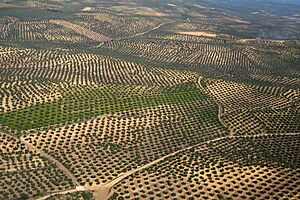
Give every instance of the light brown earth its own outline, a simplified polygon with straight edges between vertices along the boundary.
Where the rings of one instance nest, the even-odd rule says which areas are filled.
[[[86,7],[81,10],[82,11],[92,11],[93,8],[91,7]]]
[[[257,41],[257,39],[241,39],[237,40],[237,41],[242,43],[254,41]],[[263,39],[263,41],[267,41],[279,43],[283,43],[287,41],[283,40],[275,40],[267,39]]]
[[[251,22],[236,18],[229,17],[226,17],[224,18],[238,23],[248,24],[251,24]]]
[[[195,4],[189,4],[191,5],[201,9],[213,9],[215,8],[204,6],[205,5]]]
[[[37,199],[38,200],[45,200],[54,195],[61,194],[61,195],[65,194],[78,192],[81,191],[85,191],[84,188],[83,188],[79,186],[74,189],[62,191],[55,193],[50,194]]]
[[[22,137],[23,138],[15,138],[18,139],[27,147],[31,150],[36,152],[40,154],[42,156],[47,158],[56,164],[59,169],[63,171],[66,175],[67,176],[77,185],[79,185],[79,184],[74,176],[67,168],[54,158],[40,149],[39,149],[35,146],[29,143]]]
[[[168,14],[161,12],[152,8],[139,6],[115,6],[111,7],[111,9],[116,11],[129,13],[138,15],[153,16],[160,17],[164,16],[168,16]]]
[[[129,171],[120,176],[112,181],[106,184],[100,186],[88,187],[84,187],[88,190],[95,190],[95,196],[96,200],[105,200],[109,199],[113,192],[111,191],[114,185],[115,185],[124,179],[133,174],[137,172],[147,168],[160,162],[167,158],[175,155],[179,153],[193,148],[199,145],[200,144],[197,144],[177,151],[167,155],[163,157],[153,161],[145,165]],[[252,135],[232,136],[228,136],[217,138],[203,143],[210,143],[216,141],[222,140],[226,138],[245,138],[254,137],[265,136],[269,136],[269,134],[260,134],[258,135]],[[285,134],[275,134],[273,135],[281,136],[292,135],[296,135],[300,134],[300,133],[289,133]]]
[[[182,31],[184,32],[179,31],[181,32],[177,32],[175,33],[186,35],[198,36],[213,37],[213,38],[217,37],[217,34],[210,33],[206,32],[194,31]]]
[[[165,4],[172,7],[176,7],[176,5],[172,4]]]
[[[59,25],[71,30],[75,31],[75,32],[80,34],[86,37],[95,41],[105,41],[109,40],[109,37],[107,37],[101,34],[88,29],[77,24],[63,20],[50,20],[49,22]]]

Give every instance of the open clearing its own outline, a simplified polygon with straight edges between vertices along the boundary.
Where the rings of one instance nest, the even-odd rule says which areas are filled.
[[[80,11],[92,11],[94,9],[91,7],[85,7]]]
[[[168,14],[161,12],[155,9],[149,7],[133,6],[113,6],[111,9],[115,11],[123,12],[128,13],[139,15],[150,16],[154,16],[159,17],[168,16]]]
[[[177,32],[175,33],[186,35],[198,36],[213,37],[211,38],[217,37],[217,34],[210,33],[206,32],[198,31],[179,31],[181,32]]]
[[[247,24],[251,24],[251,22],[236,18],[226,17],[224,18],[238,23]]]
[[[50,20],[50,22],[64,27],[72,30],[82,35],[95,41],[104,41],[109,40],[109,38],[103,35],[88,29],[88,28],[83,27],[79,25],[75,24],[74,23],[63,20]]]

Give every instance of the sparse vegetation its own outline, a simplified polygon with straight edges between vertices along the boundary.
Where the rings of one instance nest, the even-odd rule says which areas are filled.
[[[200,144],[189,150],[181,152],[158,163],[146,169],[132,175],[122,181],[113,188],[114,193],[113,198],[133,199],[134,197],[139,198],[143,198],[143,193],[147,194],[149,198],[167,198],[171,196],[186,199],[195,197],[203,199],[231,199],[237,198],[242,199],[261,198],[265,198],[275,193],[280,197],[299,198],[297,192],[299,180],[299,163],[295,160],[299,159],[297,152],[299,149],[299,136],[263,136],[257,137],[245,136],[247,137],[226,138]],[[286,144],[290,147],[285,149]],[[136,186],[142,184],[140,188]],[[292,164],[297,162],[296,166]],[[134,187],[139,189],[133,190]],[[287,181],[284,177],[288,177]]]
[[[58,1],[29,1],[11,0],[0,2],[0,199],[93,199],[100,200],[109,199],[300,199],[299,189],[300,74],[300,41],[299,22],[300,4],[294,3],[257,1],[250,4],[246,1],[176,1],[138,0],[128,1],[90,0]]]

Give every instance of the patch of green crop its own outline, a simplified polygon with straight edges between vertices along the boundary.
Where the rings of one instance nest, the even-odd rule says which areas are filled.
[[[130,94],[127,96],[117,87],[110,89],[111,91],[106,91],[109,89],[102,88],[96,91],[88,90],[84,92],[82,91],[76,91],[73,95],[69,94],[65,97],[55,101],[46,103],[23,109],[1,114],[0,117],[0,123],[5,126],[7,126],[20,131],[62,123],[68,122],[72,122],[110,113],[118,112],[163,104],[176,104],[200,100],[206,97],[203,92],[196,88],[195,84],[185,83],[187,84],[178,85],[174,87],[166,88],[159,88],[159,90],[155,92],[150,92],[144,95]]]
[[[81,5],[79,3],[75,2],[63,2],[59,3],[63,6],[65,12],[74,13],[72,12],[80,11],[81,7]]]

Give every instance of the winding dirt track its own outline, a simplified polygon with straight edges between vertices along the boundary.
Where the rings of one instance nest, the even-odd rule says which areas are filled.
[[[41,150],[34,146],[29,143],[22,138],[18,139],[23,143],[25,144],[25,146],[31,150],[35,151],[41,155],[42,156],[47,158],[56,164],[59,169],[63,171],[66,175],[67,176],[78,186],[79,186],[79,184],[76,179],[74,175],[63,165],[58,161],[50,155]]]
[[[34,146],[29,143],[22,138],[19,138],[11,134],[5,133],[6,134],[25,144],[25,146],[31,150],[38,152],[42,156],[47,158],[54,162],[68,177],[72,179],[77,186],[75,189],[67,190],[54,193],[38,198],[38,200],[44,200],[52,195],[59,194],[64,194],[76,192],[81,191],[87,191],[94,190],[95,194],[96,200],[107,200],[112,194],[112,190],[113,186],[129,176],[137,172],[152,166],[167,158],[177,154],[184,151],[194,148],[202,144],[208,143],[228,138],[248,138],[257,137],[270,136],[270,134],[245,135],[238,136],[234,136],[229,133],[229,135],[200,143],[183,149],[181,149],[172,153],[162,157],[147,164],[126,172],[117,178],[106,184],[101,185],[97,186],[91,186],[81,187],[72,173],[57,160],[50,155],[46,153]],[[201,83],[202,77],[199,77],[197,81],[198,87],[203,90],[207,95],[208,93]],[[300,135],[300,133],[281,133],[277,134],[271,134],[275,136]],[[223,123],[221,117],[221,113],[222,109],[218,103],[219,109],[218,117],[221,123],[226,127]]]
[[[82,191],[86,191],[84,189],[78,188],[76,187],[75,189],[67,190],[54,193],[41,197],[36,200],[44,200],[52,196],[52,195],[59,194],[65,194],[77,192]]]
[[[58,168],[64,172],[75,184],[79,186],[79,184],[76,179],[75,177],[67,168],[54,158],[48,154],[27,142],[22,138],[19,138],[10,133],[2,132],[3,133],[10,137],[11,137],[20,142],[24,144],[27,148],[40,154],[41,156],[46,158],[50,160],[56,164]]]
[[[149,30],[139,33],[133,35],[123,38],[120,39],[120,40],[132,38],[139,36],[144,35],[150,32],[154,31],[158,29],[164,25],[173,23],[175,21],[168,21],[170,22],[165,22],[161,24],[160,24],[157,26]]]
[[[156,30],[163,26],[164,25],[173,23],[175,21],[171,21],[169,22],[165,22],[149,30],[142,32],[129,36],[113,40],[116,41],[124,40],[128,39],[143,35],[144,35],[151,32]],[[93,47],[93,48],[97,48],[101,47],[104,43],[105,42],[102,42],[98,45]]]
[[[221,140],[228,138],[248,138],[259,137],[270,136],[270,134],[260,134],[256,135],[252,135],[232,136],[226,136],[203,142],[183,149],[177,151],[160,158],[140,167],[137,168],[129,171],[120,176],[109,183],[100,186],[94,187],[89,188],[89,190],[96,190],[95,194],[96,200],[107,200],[112,194],[112,190],[111,192],[112,187],[127,177],[135,173],[151,166],[160,162],[167,158],[175,155],[183,151],[189,150],[198,146],[202,144],[213,142]],[[273,134],[271,135],[280,136],[285,136],[289,135],[290,136],[295,135],[299,135],[300,133],[286,133],[282,134]]]
[[[59,192],[50,194],[46,196],[36,199],[39,200],[44,200],[51,196],[51,195],[60,194],[64,194],[81,191],[85,191],[94,190],[95,194],[96,200],[107,200],[112,194],[112,190],[113,186],[129,176],[137,172],[147,168],[160,162],[167,158],[183,151],[185,151],[196,147],[203,144],[221,140],[228,138],[246,138],[259,137],[270,136],[270,134],[259,134],[257,135],[253,135],[231,136],[226,136],[203,142],[174,152],[163,157],[153,161],[145,165],[139,167],[135,169],[128,171],[112,181],[106,184],[98,186],[90,187],[76,187],[76,189],[73,189]],[[300,133],[281,133],[279,134],[273,134],[271,135],[278,136],[287,136],[300,135]]]
[[[221,104],[219,103],[218,102],[213,96],[213,95],[210,94],[209,91],[206,90],[201,83],[201,82],[203,78],[204,77],[199,76],[197,83],[198,86],[204,91],[206,95],[210,96],[218,106],[218,118],[220,122],[229,132],[229,136],[233,136],[233,134],[232,130],[228,128],[228,127],[224,122],[221,117],[221,116],[223,113],[223,109]]]

